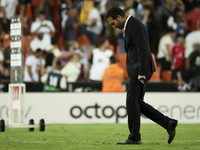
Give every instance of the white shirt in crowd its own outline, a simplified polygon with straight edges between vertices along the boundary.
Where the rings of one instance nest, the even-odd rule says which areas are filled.
[[[3,52],[1,50],[0,53],[0,62],[4,60]]]
[[[61,74],[67,78],[67,82],[76,82],[78,77],[79,77],[81,70],[81,63],[78,63],[74,61],[71,61],[69,62],[65,65],[61,71]]]
[[[194,31],[188,34],[185,39],[186,43],[185,54],[185,58],[189,58],[190,54],[195,50],[198,50],[199,49],[200,39],[200,31],[196,30],[198,31]]]
[[[167,21],[168,26],[173,28],[175,31],[177,27],[177,23],[175,21],[173,16],[170,16]]]
[[[15,15],[16,8],[18,4],[18,0],[1,0],[0,2],[0,6],[3,7],[4,7],[6,15],[6,17],[9,21],[11,18],[11,17]],[[2,14],[0,10],[0,16],[2,19]]]
[[[64,77],[62,77],[60,81],[60,88],[62,89],[66,89],[67,87],[66,78]],[[41,78],[41,82],[43,83],[46,83],[48,78],[48,73],[44,74]],[[58,70],[53,70],[54,73],[60,74],[60,71]]]
[[[167,44],[170,45],[170,49],[173,47],[174,43],[173,39],[168,35],[165,35],[160,39],[159,44],[157,57],[158,59],[163,58],[169,57],[168,56],[168,52],[166,46]]]
[[[37,38],[36,38],[32,40],[30,44],[30,48],[35,52],[38,48],[42,50],[44,50],[45,47],[44,46],[42,41]]]
[[[98,48],[95,48],[92,52],[93,54],[93,58],[91,67],[90,72],[90,77],[88,77],[92,80],[99,81],[103,80],[102,79],[104,69],[106,69],[110,64],[110,58],[113,54],[114,53],[110,50],[102,51]]]
[[[47,20],[43,20],[45,21],[41,22],[38,20],[36,20],[36,21],[32,23],[31,28],[31,33],[35,32],[40,26],[41,24],[44,25],[48,25],[49,27],[45,26],[42,26],[38,31],[38,33],[42,33],[44,34],[43,37],[42,42],[44,47],[49,46],[51,43],[51,38],[50,33],[52,29],[53,32],[55,32],[55,28],[52,22],[53,21]],[[50,31],[49,26],[51,29]],[[35,38],[37,38],[36,36]]]
[[[68,7],[67,4],[66,5],[65,3],[61,5],[61,9],[63,10],[61,13],[62,18],[61,25],[64,30],[65,26],[65,25],[68,18],[68,15],[66,14],[67,12],[66,8]]]
[[[106,5],[108,1],[109,0],[101,0],[100,6],[101,4],[100,14],[104,15],[106,11]]]
[[[95,8],[93,8],[90,12],[88,18],[88,24],[87,31],[89,31],[97,35],[99,35],[101,32],[103,28],[102,20],[100,14],[99,10]],[[89,25],[91,25],[93,19],[97,19],[96,25],[93,27],[89,27]]]
[[[39,70],[38,72],[40,64],[40,59],[35,57],[34,55],[31,55],[27,57],[25,64],[24,80],[24,82],[32,82],[32,80],[29,75],[28,70],[28,66],[31,66],[31,70],[33,79],[38,82],[39,80]]]

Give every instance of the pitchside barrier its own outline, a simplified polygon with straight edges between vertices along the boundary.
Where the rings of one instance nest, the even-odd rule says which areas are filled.
[[[28,118],[34,118],[38,121],[42,115],[45,119],[45,122],[49,124],[71,124],[104,123],[127,123],[127,116],[125,107],[126,101],[126,93],[26,93],[26,103],[24,111],[25,115],[25,122],[28,122]],[[145,96],[145,101],[153,106],[161,112],[168,116],[179,120],[179,123],[184,123],[188,124],[195,123],[200,123],[200,93],[151,93],[147,92]],[[3,92],[0,96],[0,118],[4,118],[6,124],[8,123],[9,111],[7,99],[8,99],[8,94]],[[154,123],[143,116],[142,117],[141,122],[144,123]]]
[[[101,92],[102,88],[102,83],[88,82],[75,82],[73,83],[67,83],[67,87],[68,87],[66,92]],[[148,82],[147,85],[146,91],[151,92],[177,92],[178,90],[177,84],[172,82]],[[43,92],[44,90],[44,84],[40,82],[36,83],[29,82],[24,84],[26,84],[26,92]],[[8,83],[0,83],[0,92],[8,92]],[[123,85],[126,90],[129,82],[123,82]]]

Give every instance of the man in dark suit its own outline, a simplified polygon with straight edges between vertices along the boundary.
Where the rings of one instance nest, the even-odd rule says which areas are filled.
[[[124,36],[125,48],[127,54],[126,63],[127,70],[129,78],[130,78],[128,86],[126,102],[126,106],[128,115],[128,125],[130,133],[127,140],[123,143],[116,143],[119,144],[141,144],[140,129],[140,115],[141,113],[167,130],[169,136],[168,143],[170,144],[174,138],[176,132],[175,131],[178,121],[165,116],[157,110],[148,104],[143,101],[144,96],[147,82],[151,78],[152,74],[155,70],[154,64],[152,58],[149,46],[147,31],[144,25],[139,21],[130,15],[126,16],[123,10],[117,7],[111,7],[108,11],[106,17],[109,23],[114,28],[118,28],[124,32]]]

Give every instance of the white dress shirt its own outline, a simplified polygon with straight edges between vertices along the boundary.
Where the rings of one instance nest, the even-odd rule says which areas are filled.
[[[127,23],[131,16],[132,15],[129,15],[126,20],[125,24],[124,25],[124,31],[123,35],[125,38],[125,31]]]

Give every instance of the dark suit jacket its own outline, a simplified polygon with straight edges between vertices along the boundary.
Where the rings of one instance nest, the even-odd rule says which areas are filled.
[[[125,30],[125,38],[124,36],[125,44],[125,49],[127,54],[126,65],[129,78],[137,78],[139,74],[140,75],[150,76],[155,70],[154,62],[153,61],[149,46],[148,35],[146,28],[141,22],[133,17],[130,17],[126,25]]]

